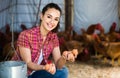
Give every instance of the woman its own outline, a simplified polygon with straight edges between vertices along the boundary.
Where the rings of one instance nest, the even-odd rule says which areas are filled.
[[[17,50],[19,57],[20,55],[20,60],[22,60],[26,62],[28,69],[28,78],[68,78],[68,70],[64,65],[66,62],[66,60],[70,61],[74,61],[75,60],[75,56],[72,53],[72,52],[67,51],[63,52],[62,56],[60,53],[59,44],[59,42],[57,37],[57,33],[56,35],[55,31],[58,27],[60,19],[61,14],[61,10],[59,6],[57,4],[53,3],[48,3],[43,9],[41,14],[40,15],[40,26],[37,26],[28,30],[23,31],[19,36],[17,43]],[[53,61],[50,61],[48,58],[52,53]],[[15,58],[17,56],[14,56],[14,60]]]

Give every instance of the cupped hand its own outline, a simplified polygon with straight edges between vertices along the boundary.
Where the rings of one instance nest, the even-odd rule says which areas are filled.
[[[67,60],[71,62],[74,62],[75,60],[75,58],[73,54],[71,53],[73,52],[68,52],[67,56]]]
[[[45,68],[46,71],[52,73],[50,74],[55,74],[56,70],[55,64],[53,63],[49,63],[51,64],[47,64],[46,63]]]
[[[66,60],[73,62],[75,61],[75,58],[77,58],[78,52],[78,50],[76,49],[71,50],[73,51],[64,51],[62,55]]]

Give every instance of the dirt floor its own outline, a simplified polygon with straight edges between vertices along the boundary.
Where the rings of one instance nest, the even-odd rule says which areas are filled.
[[[100,58],[99,60],[94,58],[93,58],[92,59],[86,62],[77,61],[73,63],[67,62],[66,65],[68,67],[69,71],[69,77],[67,78],[120,78],[120,66],[111,66],[110,62],[106,63],[104,63]]]

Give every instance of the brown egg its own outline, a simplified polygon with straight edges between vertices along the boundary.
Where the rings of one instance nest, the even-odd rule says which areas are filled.
[[[50,64],[46,64],[45,66],[45,70],[49,70],[50,66]]]
[[[78,49],[74,49],[73,48],[72,53],[75,57],[76,58],[78,54]]]

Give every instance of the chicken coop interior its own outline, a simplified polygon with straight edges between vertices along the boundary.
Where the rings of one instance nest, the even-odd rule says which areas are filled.
[[[20,33],[21,32],[25,30],[29,29],[35,26],[39,25],[39,21],[40,19],[39,15],[43,7],[48,3],[52,2],[57,3],[60,7],[62,11],[62,14],[60,20],[60,26],[57,32],[61,53],[67,50],[71,50],[75,48],[78,49],[78,55],[76,59],[75,63],[69,63],[69,61],[66,65],[69,69],[70,73],[68,78],[120,78],[120,75],[118,75],[120,72],[120,0],[0,0],[0,62],[9,61],[10,61],[13,56],[15,53],[16,46],[16,42]]]

